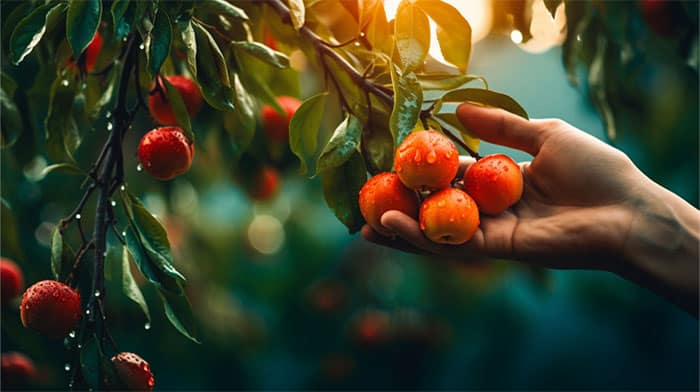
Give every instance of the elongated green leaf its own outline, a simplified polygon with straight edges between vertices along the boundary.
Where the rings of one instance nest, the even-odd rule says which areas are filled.
[[[478,80],[483,83],[485,89],[488,89],[488,84],[485,78],[477,75],[470,75],[460,74],[456,75],[444,73],[438,74],[421,74],[417,75],[418,80],[423,90],[449,90],[457,88],[475,80]]]
[[[289,60],[286,55],[257,42],[237,41],[239,42],[233,42],[234,47],[238,50],[244,51],[261,60],[278,68],[283,69],[289,67]]]
[[[188,299],[183,295],[176,295],[167,291],[159,290],[160,296],[163,302],[166,316],[173,326],[182,334],[196,343],[200,343],[194,317]]]
[[[146,41],[147,58],[148,70],[153,78],[158,74],[163,63],[169,54],[172,37],[172,28],[170,20],[166,12],[159,10],[155,18],[153,29],[150,32]]]
[[[33,49],[40,41],[46,30],[46,23],[51,12],[62,12],[65,8],[65,4],[57,4],[50,3],[39,6],[20,21],[14,29],[10,38],[10,48],[11,58],[14,64],[19,64]]]
[[[113,22],[114,33],[116,39],[121,39],[127,35],[132,29],[132,25],[134,22],[136,11],[136,5],[129,0],[117,0],[112,5],[111,10]]]
[[[403,71],[411,71],[421,67],[429,50],[430,42],[430,30],[428,18],[425,13],[412,2],[404,0],[399,6],[394,24],[394,32],[397,48],[401,62]]]
[[[122,274],[122,289],[125,295],[139,306],[142,310],[148,322],[151,320],[149,309],[144,297],[131,272],[131,266],[129,258],[129,252],[127,247],[123,247],[121,260],[122,262],[121,268]]]
[[[439,113],[434,117],[440,126],[454,131],[454,130],[458,131],[462,135],[462,139],[469,148],[473,151],[477,152],[480,144],[480,139],[473,136],[469,130],[464,127],[464,126],[458,119],[454,113]]]
[[[197,75],[197,65],[196,61],[197,49],[197,45],[196,36],[190,20],[186,22],[177,24],[180,28],[181,34],[181,38],[186,48],[187,62],[188,68],[194,77],[198,76]]]
[[[76,57],[81,54],[92,40],[99,26],[102,12],[102,2],[99,0],[72,0],[69,4],[66,21],[66,32],[69,43]]]
[[[288,0],[289,4],[290,15],[292,20],[293,27],[298,31],[305,23],[305,5],[303,0]]]
[[[123,20],[123,18],[130,4],[130,0],[115,0],[112,4],[110,11],[112,18],[114,33],[117,34],[119,27]]]
[[[324,196],[327,204],[337,217],[349,230],[351,234],[356,232],[363,226],[364,220],[360,211],[358,202],[359,192],[366,181],[367,177],[365,164],[363,159],[359,152],[355,151],[346,162],[340,166],[327,169],[322,174],[322,184]]]
[[[248,21],[249,17],[244,10],[224,0],[203,0],[205,1],[196,2],[195,7],[202,9],[208,10],[215,14],[220,14],[229,16],[239,21]]]
[[[173,266],[169,242],[165,230],[160,223],[143,205],[137,198],[126,191],[122,191],[121,196],[130,227],[127,231],[125,237],[127,246],[137,265],[146,278],[163,290],[170,291],[179,295],[183,293],[181,283],[186,280]]]
[[[439,45],[444,58],[463,72],[466,72],[470,57],[471,49],[471,27],[466,19],[461,15],[459,11],[452,6],[442,1],[428,0],[418,0],[415,5],[426,12],[437,25],[436,32]]]
[[[17,87],[14,80],[4,73],[0,73],[0,116],[2,120],[0,123],[0,147],[11,147],[19,137],[22,131],[22,121],[19,113],[14,101],[14,97]]]
[[[302,174],[306,174],[308,170],[307,164],[316,152],[318,132],[322,121],[327,93],[320,93],[305,100],[295,113],[291,120],[289,134],[291,151],[300,159]]]
[[[394,91],[394,103],[390,119],[390,129],[396,146],[399,146],[407,135],[413,130],[418,120],[423,99],[422,89],[414,73],[410,72],[400,75],[396,71],[392,65],[391,79]]]
[[[487,106],[501,108],[524,118],[529,118],[527,113],[524,108],[509,96],[489,90],[470,88],[450,91],[442,97],[442,102],[468,102],[475,103]]]
[[[48,112],[45,119],[46,141],[46,151],[49,158],[54,161],[59,162],[69,162],[74,163],[73,154],[80,144],[80,138],[75,120],[72,114],[73,103],[76,95],[76,90],[78,82],[73,73],[65,72],[57,77],[52,84],[50,91]]]
[[[366,25],[362,24],[366,39],[371,44],[373,49],[376,50],[387,52],[391,42],[391,29],[386,17],[384,9],[383,1],[377,1],[372,9],[370,19]]]
[[[195,33],[197,44],[197,80],[201,87],[201,91],[206,101],[212,106],[220,110],[233,110],[235,107],[233,103],[234,99],[234,93],[231,87],[228,70],[224,57],[217,43],[211,35],[204,27],[197,23],[193,23],[193,28]]]
[[[86,104],[87,108],[86,109],[90,117],[94,121],[99,117],[103,109],[109,105],[115,97],[114,90],[118,84],[123,66],[123,62],[116,62],[113,66],[106,78],[101,81],[99,87],[99,97],[92,100],[87,100]]]
[[[183,99],[177,89],[165,78],[160,78],[166,88],[167,98],[174,113],[178,124],[183,130],[184,135],[193,143],[195,140],[195,136],[192,129],[189,114]]]
[[[53,230],[51,236],[51,270],[56,280],[61,280],[65,279],[72,269],[76,256],[73,251],[63,239],[63,236],[59,229],[59,224]]]
[[[79,167],[74,164],[70,163],[56,163],[58,164],[53,164],[45,167],[41,172],[37,180],[41,180],[51,173],[61,173],[75,175],[80,175],[85,174]]]
[[[362,125],[357,118],[351,115],[347,115],[345,119],[339,124],[318,158],[316,169],[316,175],[325,170],[337,167],[346,162],[354,153],[359,151],[362,129]]]

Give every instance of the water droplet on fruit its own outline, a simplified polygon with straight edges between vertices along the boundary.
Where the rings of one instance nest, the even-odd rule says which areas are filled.
[[[449,159],[449,157],[450,159],[452,155],[452,151],[449,150],[445,152],[445,157]]]
[[[398,173],[402,172],[403,168],[399,165],[396,165],[396,170]]]
[[[414,157],[414,162],[416,163],[420,163],[422,160],[422,155],[420,151],[416,149]]]
[[[76,334],[76,332],[75,331],[71,331],[69,334],[70,339],[71,338],[75,338]]]
[[[137,166],[137,171],[139,171],[139,172],[143,170],[143,167],[140,162]]]
[[[463,220],[466,216],[465,215],[465,214],[462,213],[460,216]]]
[[[151,325],[150,322],[146,322],[144,325],[144,329],[146,330],[150,330],[151,329]]]
[[[424,222],[421,222],[420,225],[420,229],[424,231],[426,230],[426,226]]]
[[[63,79],[61,83],[64,87],[70,86],[69,85],[69,81],[67,79]]]
[[[450,222],[454,222],[455,220],[454,216],[450,216],[449,221]]]
[[[426,159],[427,163],[432,164],[436,162],[436,154],[434,150],[431,150],[427,155]]]
[[[78,220],[82,219],[81,218],[81,213],[80,215],[79,213],[75,215],[75,219]]]
[[[154,380],[153,378],[149,378],[148,382],[148,386],[151,387],[155,386],[154,385]]]
[[[64,366],[64,370],[66,371],[70,371],[71,369],[71,365],[68,363],[67,362]]]
[[[106,131],[111,131],[113,128],[113,124],[112,122],[108,122],[107,125],[106,129],[108,130]]]
[[[446,203],[445,202],[444,200],[439,200],[437,203],[438,207],[444,207]]]

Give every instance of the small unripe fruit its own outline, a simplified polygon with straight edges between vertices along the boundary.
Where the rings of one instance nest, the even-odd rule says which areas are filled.
[[[422,202],[420,213],[420,228],[432,242],[456,245],[462,244],[470,240],[477,230],[480,222],[479,211],[475,202],[467,193],[455,188],[447,188],[432,194]]]
[[[480,212],[493,215],[499,214],[520,200],[523,190],[523,180],[520,166],[509,157],[502,154],[494,154],[481,159],[469,167],[464,176],[464,189],[476,201]]]
[[[412,189],[420,191],[432,191],[449,187],[451,182],[456,176],[459,166],[459,152],[453,143],[444,135],[434,130],[412,132],[408,135],[398,148],[394,160],[394,168],[403,184]]]
[[[155,384],[153,374],[148,363],[138,355],[128,352],[122,352],[112,358],[111,360],[115,367],[116,372],[119,378],[127,389],[131,391],[152,391]]]
[[[173,85],[182,98],[188,113],[191,118],[195,116],[200,110],[202,103],[202,95],[194,81],[184,76],[176,75],[166,76],[169,83]],[[163,91],[155,91],[149,95],[148,100],[149,111],[155,120],[159,123],[165,125],[178,125],[176,117],[166,93],[164,84],[161,79],[161,84]],[[155,90],[155,82],[151,89]]]
[[[23,275],[20,269],[12,260],[5,258],[0,258],[0,280],[1,300],[3,304],[7,303],[21,294],[24,283]]]
[[[36,283],[25,291],[20,307],[20,315],[22,323],[25,327],[38,332],[50,338],[62,338],[77,326],[80,315],[80,295],[77,291],[62,283],[54,280],[45,280]]]
[[[194,155],[194,144],[189,141],[180,128],[176,127],[160,127],[152,130],[145,134],[141,140],[138,149],[138,156],[142,166],[150,175],[160,180],[168,180],[188,171],[191,165]]]
[[[276,169],[271,167],[263,167],[254,180],[254,183],[250,193],[252,198],[259,201],[264,201],[270,199],[277,191],[279,187],[279,175]]]
[[[16,352],[9,352],[0,354],[0,369],[3,389],[13,389],[26,386],[31,383],[37,374],[33,361],[23,354]]]
[[[379,233],[386,236],[394,235],[381,225],[381,218],[384,213],[390,210],[398,210],[415,219],[418,215],[419,202],[415,192],[405,187],[401,182],[397,174],[389,172],[383,172],[371,178],[364,184],[359,193],[359,206],[362,215],[370,226]]]
[[[293,97],[281,96],[277,98],[279,104],[284,110],[287,115],[282,115],[269,105],[263,105],[261,114],[264,128],[267,135],[270,139],[280,142],[284,142],[288,141],[289,135],[289,126],[292,117],[301,104],[301,101]]]

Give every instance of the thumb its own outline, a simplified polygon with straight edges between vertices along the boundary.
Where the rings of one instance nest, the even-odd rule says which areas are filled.
[[[521,150],[535,156],[539,150],[544,139],[543,134],[543,128],[535,123],[501,109],[489,108],[463,103],[456,109],[456,115],[459,121],[475,136],[489,142]]]

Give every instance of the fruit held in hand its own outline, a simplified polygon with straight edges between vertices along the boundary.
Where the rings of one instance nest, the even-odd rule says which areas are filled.
[[[22,323],[25,327],[38,332],[50,338],[60,338],[65,336],[72,330],[76,328],[80,317],[80,295],[77,291],[62,283],[54,280],[45,280],[36,283],[27,289],[24,293],[20,307],[20,314]]]
[[[3,304],[7,303],[21,294],[24,283],[23,275],[20,269],[12,260],[5,258],[0,258],[0,279],[1,299]]]
[[[479,210],[475,202],[467,193],[455,188],[447,188],[432,194],[424,200],[421,206],[419,220],[421,229],[430,240],[437,243],[459,245],[470,240],[479,227]]]
[[[523,190],[523,180],[520,166],[509,157],[502,154],[494,154],[481,159],[469,167],[464,176],[464,189],[477,203],[479,210],[483,213],[495,215],[499,214],[520,200]]]
[[[168,180],[188,171],[191,165],[194,155],[194,144],[189,141],[180,128],[176,127],[160,127],[150,131],[143,136],[138,147],[138,156],[142,166],[150,175],[160,180]]]
[[[385,172],[377,175],[371,178],[364,184],[359,193],[359,205],[361,213],[367,222],[374,230],[383,235],[389,236],[394,235],[381,225],[381,217],[387,210],[398,210],[411,217],[417,218],[419,203],[415,192],[405,187],[401,182],[396,173]]]
[[[0,369],[3,389],[13,389],[26,386],[36,377],[36,369],[32,360],[23,354],[16,352],[8,352],[0,355]]]
[[[279,172],[274,168],[265,166],[261,169],[258,175],[254,178],[250,194],[253,199],[260,201],[264,201],[270,199],[277,191],[279,187]]]
[[[261,114],[264,128],[267,135],[270,139],[280,142],[284,142],[288,141],[289,135],[289,126],[292,117],[301,104],[301,101],[293,97],[281,96],[277,98],[279,104],[284,110],[287,115],[282,115],[269,105],[263,105]]]
[[[452,142],[445,136],[435,130],[415,131],[407,136],[396,151],[394,162],[394,168],[402,182],[405,186],[418,191],[437,190],[449,187],[451,182],[456,176],[459,166],[459,152]]]
[[[190,117],[194,117],[200,110],[202,103],[202,95],[194,81],[184,76],[176,75],[166,76],[169,83],[173,85],[180,95],[184,103]],[[151,89],[153,91],[148,97],[148,103],[149,111],[155,120],[159,123],[165,125],[173,125],[177,124],[177,120],[170,103],[164,83],[160,80],[160,85],[164,91],[154,91],[156,87],[155,82]]]
[[[138,355],[128,352],[122,352],[110,359],[114,365],[117,375],[127,389],[134,391],[152,391],[155,384],[153,374],[148,363]]]

